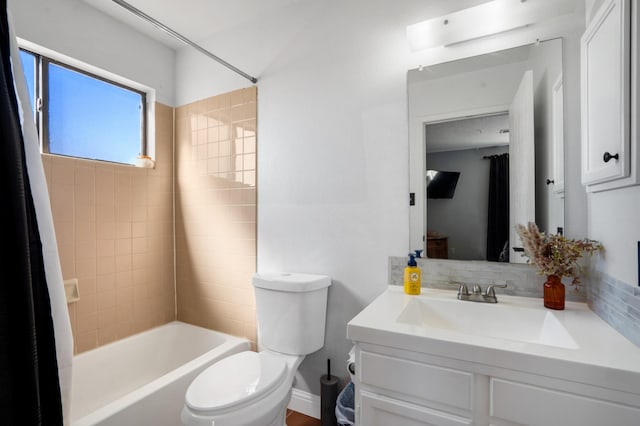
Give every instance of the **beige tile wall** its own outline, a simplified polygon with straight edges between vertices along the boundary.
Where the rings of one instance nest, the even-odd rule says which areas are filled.
[[[254,296],[251,281],[256,263],[256,87],[251,87],[207,99],[174,109],[167,106],[156,103],[156,165],[154,169],[142,169],[129,166],[43,154],[43,162],[47,178],[64,279],[78,278],[81,300],[68,305],[74,339],[74,352],[79,353],[176,319],[177,298],[177,319],[256,341]],[[172,167],[174,124],[175,128],[176,195],[175,200],[176,279],[174,282],[174,232]]]
[[[74,352],[79,353],[167,322],[175,319],[172,169],[173,133],[173,108],[156,103],[156,165],[154,169],[143,169],[130,166],[42,154],[50,194],[54,223],[64,279],[77,278],[79,282],[80,301],[68,305],[74,338]]]
[[[176,136],[176,229],[177,314],[179,320],[248,338],[256,343],[254,292],[251,283],[251,276],[255,272],[256,258],[256,87],[250,87],[176,108],[175,116]]]

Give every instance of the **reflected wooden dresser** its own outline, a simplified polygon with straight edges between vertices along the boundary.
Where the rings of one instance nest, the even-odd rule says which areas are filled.
[[[427,258],[435,258],[448,259],[448,237],[440,236],[427,236]]]

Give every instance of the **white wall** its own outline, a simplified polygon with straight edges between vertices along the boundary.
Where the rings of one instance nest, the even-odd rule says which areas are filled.
[[[8,6],[17,36],[33,43],[149,87],[156,89],[156,101],[173,107],[175,103],[175,51],[121,23],[78,0],[8,0]]]
[[[600,263],[599,268],[611,276],[632,286],[638,286],[638,263],[637,245],[640,240],[640,186],[636,186],[617,190],[591,194],[589,202],[589,237],[601,241],[605,249],[603,259]]]
[[[325,348],[307,358],[301,367],[295,387],[319,394],[319,376],[325,372],[327,357],[332,359],[336,374],[346,377],[344,365],[350,345],[345,336],[346,322],[386,288],[388,256],[405,256],[409,249],[408,220],[408,139],[406,71],[420,66],[487,52],[564,34],[574,28],[573,23],[557,22],[549,26],[531,28],[517,34],[463,45],[453,48],[410,53],[405,35],[407,25],[477,4],[483,1],[407,0],[399,3],[386,0],[297,1],[288,9],[264,18],[259,25],[247,25],[198,42],[204,47],[246,72],[258,77],[258,271],[287,270],[329,274],[334,280],[330,291]],[[247,81],[188,47],[177,52],[177,105],[250,85]],[[586,228],[586,209],[578,200],[578,219],[573,222],[579,231]],[[580,177],[578,173],[568,178],[569,185]]]
[[[325,348],[307,358],[301,367],[296,387],[319,395],[319,377],[325,370],[327,357],[334,362],[336,374],[346,378],[345,362],[350,345],[346,338],[346,323],[386,287],[388,255],[405,255],[408,250],[408,165],[405,45],[402,25],[393,25],[394,14],[388,14],[386,2],[345,2],[329,1],[313,13],[304,27],[262,74],[262,79],[258,84],[258,170],[258,270],[295,270],[329,274],[334,279],[329,298]]]

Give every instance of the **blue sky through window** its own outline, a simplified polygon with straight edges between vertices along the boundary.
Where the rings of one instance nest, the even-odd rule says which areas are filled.
[[[135,164],[137,156],[141,153],[143,136],[143,115],[145,98],[143,94],[50,61],[42,61],[48,72],[48,81],[44,82],[48,90],[48,103],[43,106],[43,111],[47,115],[48,153],[122,163]],[[37,55],[21,50],[20,54],[33,111],[35,116],[35,100],[38,92],[36,74],[38,64]]]
[[[24,75],[25,75],[27,87],[31,104],[31,108],[35,118],[35,90],[36,72],[35,74],[36,66],[36,59],[34,55],[28,52],[21,50],[20,55],[22,63]]]

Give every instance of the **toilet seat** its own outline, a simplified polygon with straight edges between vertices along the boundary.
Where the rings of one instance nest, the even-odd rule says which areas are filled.
[[[266,395],[283,383],[287,375],[287,366],[285,360],[267,352],[258,352],[246,351],[232,355],[217,362],[206,369],[193,381],[186,392],[185,403],[192,411],[212,413],[243,405],[249,402],[253,403]]]

